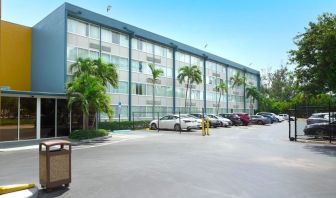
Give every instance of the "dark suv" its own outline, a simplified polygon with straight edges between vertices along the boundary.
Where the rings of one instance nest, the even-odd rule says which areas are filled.
[[[218,114],[221,116],[230,120],[231,120],[233,125],[238,126],[243,124],[240,118],[237,114],[227,113],[223,114]]]

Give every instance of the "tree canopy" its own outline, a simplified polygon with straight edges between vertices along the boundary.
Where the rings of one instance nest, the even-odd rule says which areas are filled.
[[[297,47],[297,49],[289,51],[290,59],[291,63],[297,64],[295,72],[301,90],[307,93],[315,94],[331,92],[336,93],[336,19],[336,15],[329,13],[325,13],[317,18],[317,22],[310,22],[306,28],[304,33],[300,33],[294,38],[294,42]]]

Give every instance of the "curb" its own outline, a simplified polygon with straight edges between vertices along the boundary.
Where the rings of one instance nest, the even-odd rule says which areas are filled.
[[[37,198],[38,196],[39,191],[37,187],[33,187],[35,188],[32,188],[24,190],[14,192],[1,195],[0,194],[0,198],[19,198],[17,197],[22,198]]]

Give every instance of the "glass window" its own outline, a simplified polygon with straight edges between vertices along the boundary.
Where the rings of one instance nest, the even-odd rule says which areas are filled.
[[[132,61],[132,72],[138,72],[139,70],[139,61],[133,60]]]
[[[139,40],[137,40],[137,48],[138,50],[143,51],[143,41]]]
[[[55,137],[55,99],[46,99],[42,98],[41,101],[41,138],[44,138]]]
[[[115,32],[112,32],[112,43],[119,44],[120,44],[120,34]]]
[[[159,46],[155,45],[154,48],[155,55],[159,56],[163,56],[163,50],[161,46]]]
[[[167,77],[170,77],[171,79],[172,75],[172,68],[167,67]]]
[[[90,51],[90,58],[93,59],[98,59],[99,57],[99,52],[95,51]]]
[[[20,128],[19,132],[20,140],[27,139],[36,139],[36,98],[20,98]]]
[[[94,25],[90,24],[90,37],[96,39],[100,40],[98,39],[100,39],[100,35],[99,26]]]
[[[167,52],[167,58],[168,58],[172,59],[173,55],[172,56],[173,51],[170,49],[168,49]]]
[[[84,58],[88,58],[89,56],[88,50],[86,49],[84,49],[78,48],[78,57]]]
[[[111,63],[117,65],[119,67],[120,67],[119,64],[119,57],[115,56],[112,55],[111,58]]]
[[[132,83],[132,94],[141,95],[146,95],[146,85],[144,84],[136,83]]]
[[[126,47],[130,47],[128,46],[129,44],[128,36],[126,35],[121,34],[120,37],[120,45]]]
[[[78,104],[74,103],[71,110],[71,131],[78,130],[78,129],[82,129],[83,125],[83,115]]]
[[[102,58],[103,62],[107,63],[111,63],[110,56],[109,54],[102,53],[101,56],[101,60]]]
[[[120,56],[119,61],[119,69],[126,70],[128,70],[128,59],[126,58],[121,58]]]
[[[72,47],[68,46],[67,49],[67,59],[72,61],[76,61],[77,59],[77,49],[76,47]]]
[[[157,96],[166,96],[166,88],[167,87],[163,86],[157,85],[159,86],[155,86],[155,92]]]
[[[68,136],[69,134],[69,114],[67,106],[67,101],[64,99],[57,99],[57,136]]]
[[[74,33],[77,34],[84,36],[88,36],[88,24],[83,22],[72,19],[68,19],[68,32]]]
[[[103,38],[101,38],[103,42],[113,43],[112,42],[112,32],[109,30],[102,28],[101,31],[101,37]]]
[[[153,54],[153,44],[149,43],[146,43],[146,52],[152,54]]]
[[[1,97],[0,104],[0,110],[1,108],[0,115],[0,141],[9,141],[18,140],[18,98],[14,97]]]

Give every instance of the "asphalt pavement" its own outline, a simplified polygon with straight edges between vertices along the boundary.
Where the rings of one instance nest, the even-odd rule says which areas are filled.
[[[134,197],[138,198],[205,197],[217,197],[221,198],[230,197],[254,198],[291,197],[303,197],[336,198],[336,145],[289,142],[288,137],[288,124],[285,122],[268,126],[245,126],[225,128],[210,129],[210,136],[201,136],[201,131],[179,133],[171,131],[150,132],[142,131],[136,131],[123,135],[122,141],[115,141],[86,145],[76,148],[72,153],[72,182],[68,189],[60,188],[50,193],[40,190],[40,197],[106,197],[123,198]],[[39,183],[38,168],[38,152],[36,148],[27,150],[0,152],[0,185],[16,183]]]

